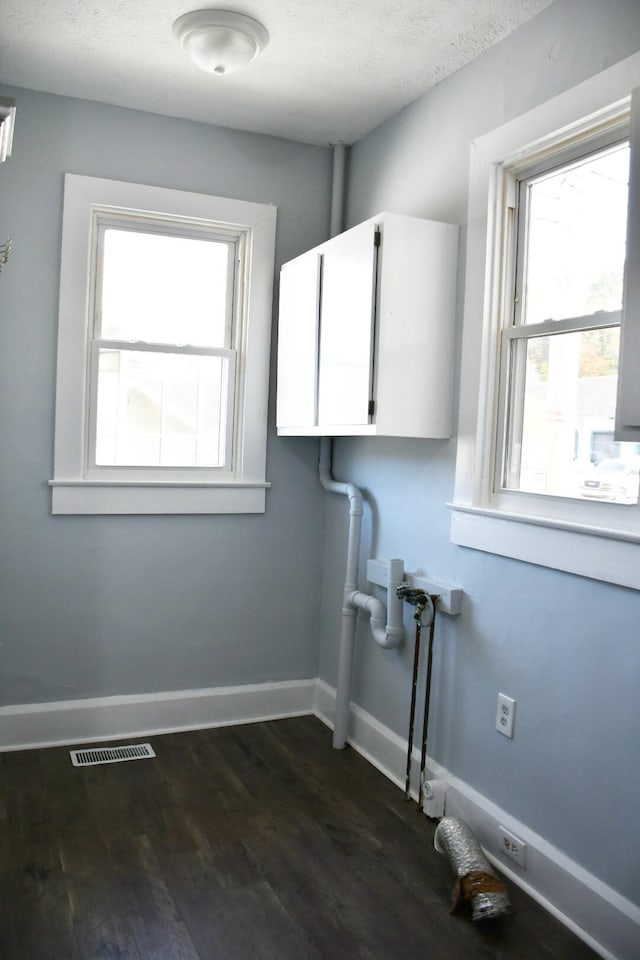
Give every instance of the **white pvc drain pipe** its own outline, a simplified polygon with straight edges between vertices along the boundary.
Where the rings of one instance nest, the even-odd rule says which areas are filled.
[[[334,480],[331,471],[331,438],[321,438],[319,469],[319,479],[324,490],[346,496],[349,500],[349,522],[347,560],[343,598],[333,741],[334,748],[341,749],[346,745],[348,729],[353,656],[355,643],[357,610],[362,609],[369,614],[371,631],[376,642],[385,649],[397,647],[404,638],[403,615],[403,600],[397,596],[397,589],[404,581],[404,567],[402,559],[389,560],[389,571],[387,607],[377,598],[359,591],[357,587],[362,518],[362,494],[354,484]]]

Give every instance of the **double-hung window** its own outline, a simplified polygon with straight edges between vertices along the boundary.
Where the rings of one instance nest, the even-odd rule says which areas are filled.
[[[640,254],[634,247],[635,199],[640,197],[640,183],[633,182],[640,142],[640,123],[631,127],[632,88],[640,82],[640,56],[635,56],[476,142],[472,150],[459,439],[451,539],[458,544],[622,584],[640,588],[640,433],[619,426],[621,401],[640,379],[640,358],[620,347],[621,331],[628,345],[637,334],[640,316],[634,295],[632,268]],[[640,106],[640,98],[633,94],[633,112]]]
[[[608,500],[623,503],[638,502],[639,444],[618,444],[614,435],[628,199],[629,143],[613,130],[613,142],[599,147],[597,138],[569,151],[569,158],[561,150],[529,169],[506,170],[507,207],[506,263],[505,322],[500,337],[500,383],[495,488],[564,497]]]
[[[275,210],[268,206],[85,177],[66,176],[63,234],[53,507],[55,513],[259,512],[264,509],[266,420]]]
[[[98,215],[95,295],[90,319],[92,327],[89,366],[89,459],[86,475],[98,477],[108,470],[117,477],[134,474],[143,478],[148,468],[171,468],[172,475],[194,468],[229,473],[232,459],[234,381],[237,356],[234,339],[239,319],[234,315],[235,265],[240,263],[236,242],[207,229],[200,234],[184,224],[155,223]]]

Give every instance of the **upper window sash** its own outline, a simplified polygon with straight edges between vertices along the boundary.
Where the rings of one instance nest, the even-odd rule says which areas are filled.
[[[591,159],[597,161],[601,156],[605,162],[608,155],[629,142],[629,118],[628,109],[605,124],[596,124],[592,130],[587,124],[581,136],[572,140],[568,145],[560,142],[557,149],[550,148],[550,155],[538,158],[533,163],[521,162],[504,166],[507,185],[507,215],[508,219],[507,246],[505,253],[505,284],[514,290],[513,301],[505,305],[505,326],[512,322],[515,327],[525,325],[529,328],[533,325],[527,314],[530,235],[530,227],[532,212],[532,190],[559,174],[566,175],[583,166]],[[549,319],[557,323],[567,318],[565,314],[542,316],[541,321]],[[514,269],[508,262],[513,261]],[[576,316],[575,309],[571,315]]]
[[[247,253],[243,235],[236,229],[225,229],[217,225],[215,229],[210,225],[194,225],[177,217],[145,216],[122,212],[117,214],[96,208],[93,211],[91,263],[90,270],[91,307],[93,336],[99,339],[102,335],[102,300],[105,232],[110,229],[125,232],[198,240],[222,244],[227,247],[226,312],[223,342],[216,345],[226,348],[236,348],[241,338],[240,324],[242,303],[242,279],[244,275],[242,260]],[[171,263],[166,263],[166,269],[171,270]],[[179,340],[165,342],[179,344]]]

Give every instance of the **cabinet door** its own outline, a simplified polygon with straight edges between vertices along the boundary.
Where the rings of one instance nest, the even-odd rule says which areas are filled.
[[[319,252],[311,251],[282,266],[280,284],[278,337],[277,412],[277,427],[303,427],[314,426],[317,422],[319,299],[321,258]]]
[[[321,313],[320,318],[320,354],[318,412],[319,425],[364,425],[370,423],[369,402],[371,398],[373,354],[376,266],[375,223],[367,222],[334,238],[325,246],[323,256]]]

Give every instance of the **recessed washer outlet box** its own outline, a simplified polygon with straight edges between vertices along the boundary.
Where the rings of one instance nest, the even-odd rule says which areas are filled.
[[[405,573],[405,582],[413,589],[422,589],[431,596],[438,595],[437,611],[451,615],[458,615],[462,612],[463,590],[456,585],[438,581]],[[373,559],[368,559],[367,564],[367,578],[369,582],[386,587],[388,583],[388,561]]]

